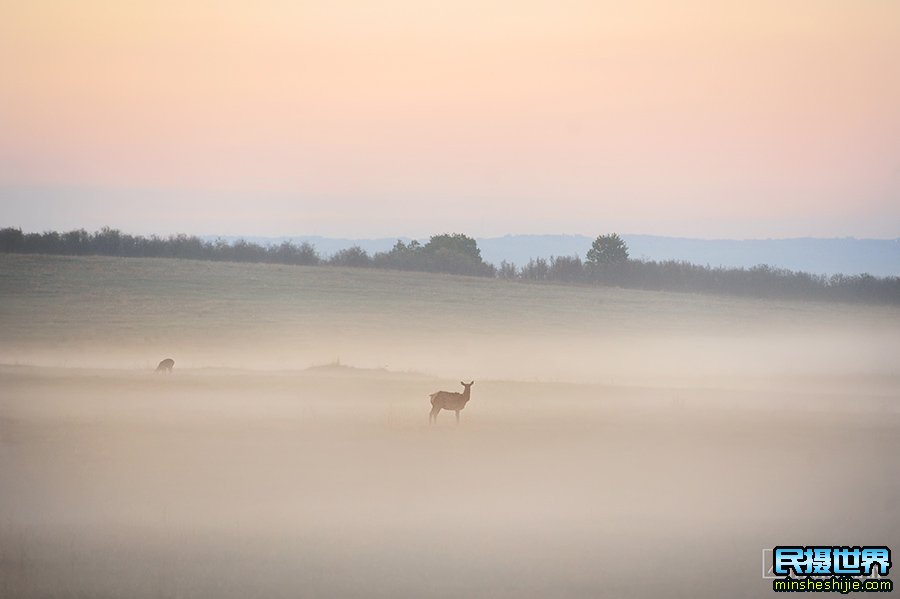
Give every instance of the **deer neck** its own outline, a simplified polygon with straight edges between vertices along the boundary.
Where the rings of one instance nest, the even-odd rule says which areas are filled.
[[[462,394],[463,403],[467,403],[469,401],[470,397],[470,387],[466,388]]]

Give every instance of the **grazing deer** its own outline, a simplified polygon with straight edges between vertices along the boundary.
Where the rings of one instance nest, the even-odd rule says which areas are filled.
[[[159,363],[156,369],[156,373],[161,372],[171,373],[174,365],[174,360],[170,358],[166,358]]]
[[[459,423],[459,413],[465,406],[470,398],[471,387],[475,381],[468,383],[461,382],[465,391],[461,393],[455,392],[440,391],[430,395],[432,407],[429,417],[429,422],[436,422],[438,414],[442,409],[454,411],[456,415],[456,422]]]

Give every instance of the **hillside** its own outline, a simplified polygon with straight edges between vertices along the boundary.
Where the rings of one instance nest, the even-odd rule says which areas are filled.
[[[339,359],[355,366],[447,374],[459,371],[515,378],[591,379],[683,373],[758,372],[773,368],[799,372],[838,365],[853,372],[889,370],[895,366],[880,344],[891,344],[900,330],[900,308],[797,302],[780,302],[608,288],[567,287],[444,275],[342,268],[201,262],[184,260],[4,255],[0,257],[0,315],[4,328],[0,361],[95,366],[150,367],[164,354],[175,354],[179,365],[272,368],[302,368]],[[802,349],[813,339],[813,350]]]

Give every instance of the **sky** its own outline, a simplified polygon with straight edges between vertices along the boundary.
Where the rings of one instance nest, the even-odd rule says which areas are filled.
[[[635,0],[624,2],[565,0],[272,0],[203,2],[195,0],[0,0],[0,226],[19,226],[28,231],[113,226],[129,232],[256,235],[421,236],[451,230],[485,237],[510,233],[636,233],[709,238],[828,237],[900,238],[900,3],[895,0]]]

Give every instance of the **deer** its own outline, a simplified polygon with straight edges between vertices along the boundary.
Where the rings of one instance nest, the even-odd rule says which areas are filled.
[[[174,366],[174,360],[170,358],[166,358],[159,363],[157,367],[155,372],[162,372],[171,373]]]
[[[475,381],[469,383],[459,382],[465,388],[462,393],[455,392],[439,391],[430,395],[432,407],[429,417],[429,423],[435,423],[439,412],[443,409],[450,410],[455,412],[457,425],[459,422],[459,413],[466,405],[470,398],[471,387]]]

